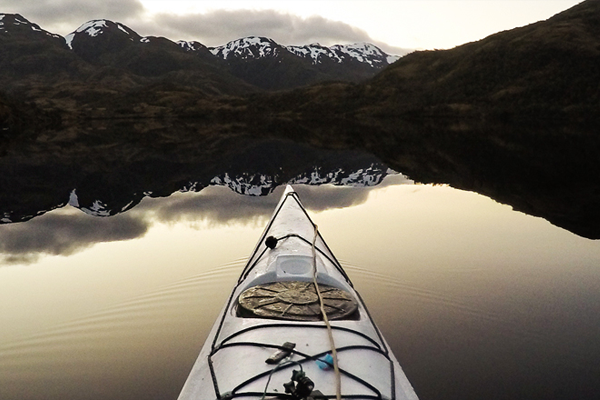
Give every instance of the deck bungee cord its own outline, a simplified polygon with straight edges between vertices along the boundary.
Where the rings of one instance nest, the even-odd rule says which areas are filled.
[[[248,274],[256,265],[267,251],[274,248],[278,242],[293,237],[298,238],[307,244],[312,246],[312,240],[309,240],[297,234],[288,234],[279,238],[271,237],[265,237],[272,225],[283,208],[288,198],[291,197],[300,208],[313,226],[317,226],[312,221],[306,210],[302,205],[298,197],[297,193],[292,191],[284,195],[284,197],[275,211],[263,233],[261,239],[252,254],[238,281],[239,284],[246,278]],[[317,247],[316,250],[324,257],[332,263],[337,270],[345,279],[348,284],[353,288],[353,285],[346,273],[334,256],[329,247],[319,233],[318,235],[322,244],[331,256],[331,257],[322,250]],[[255,260],[256,253],[260,250],[263,239],[266,246]]]
[[[253,251],[211,332],[178,400],[214,399],[219,400],[241,399],[270,400],[350,399],[363,400],[417,400],[411,387],[359,294],[354,288],[349,278],[321,236],[317,225],[313,223],[294,190],[288,187]]]
[[[271,370],[259,373],[244,381],[228,392],[224,393],[220,399],[231,399],[236,397],[240,397],[252,395],[256,395],[256,393],[250,392],[238,392],[244,387],[255,381],[270,375],[279,370],[290,367],[294,365],[301,365],[313,361],[318,361],[329,364],[333,368],[333,364],[322,359],[329,351],[322,352],[312,355],[293,350],[292,353],[304,358],[300,360],[289,360],[289,365],[284,361]],[[348,377],[359,383],[373,392],[373,395],[359,395],[367,399],[384,399],[379,390],[368,382],[340,368],[340,374]],[[223,345],[222,348],[241,346],[251,346],[264,347],[276,349],[281,349],[282,345],[248,342],[239,342]],[[373,351],[374,347],[355,345],[351,346],[337,348],[339,352],[349,351],[359,349],[369,350]],[[320,395],[320,398],[336,398],[336,395]],[[276,396],[283,396],[283,394],[274,392],[269,395]],[[345,399],[349,395],[344,395]]]

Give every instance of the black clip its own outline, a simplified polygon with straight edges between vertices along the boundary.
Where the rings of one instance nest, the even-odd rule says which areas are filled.
[[[292,399],[297,400],[308,399],[312,392],[314,388],[314,384],[312,380],[306,376],[302,370],[293,370],[292,376],[292,380],[289,382],[284,384],[285,392],[286,393],[290,394]]]
[[[268,364],[277,364],[282,360],[290,355],[296,344],[290,342],[286,342],[281,346],[280,350],[279,350],[272,355],[266,360],[264,361]]]

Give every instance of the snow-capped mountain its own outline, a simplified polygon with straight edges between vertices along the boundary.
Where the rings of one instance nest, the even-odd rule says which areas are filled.
[[[382,68],[397,60],[400,57],[387,54],[375,45],[367,43],[358,43],[343,45],[336,45],[329,47],[323,46],[317,43],[301,46],[289,46],[281,45],[266,37],[250,36],[232,41],[222,46],[210,48],[211,53],[225,60],[234,58],[247,60],[249,59],[274,58],[286,51],[298,57],[309,60],[314,65],[332,62],[339,64],[351,62],[366,64],[374,68]]]
[[[5,43],[2,44],[10,46],[11,42],[18,47],[29,56],[28,50],[25,49],[30,45],[39,45],[42,43],[49,45],[49,47],[60,47],[64,45],[62,36],[49,32],[43,29],[37,24],[31,22],[19,14],[8,14],[0,13],[0,40]],[[5,59],[11,56],[12,51],[6,51],[6,49],[0,52]]]
[[[376,46],[368,43],[359,43],[326,47],[317,43],[301,46],[287,46],[279,44],[270,38],[258,36],[250,36],[234,40],[224,45],[208,48],[214,56],[226,60],[252,60],[270,58],[276,58],[284,53],[289,53],[300,58],[310,60],[311,64],[317,65],[332,61],[338,64],[353,62],[364,64],[377,69],[384,67],[399,58],[395,56],[388,55]],[[69,48],[73,49],[73,41],[80,37],[95,38],[111,36],[129,40],[131,42],[150,43],[153,37],[142,37],[126,25],[104,19],[88,21],[64,38]],[[177,45],[187,52],[196,52],[208,49],[202,43],[195,41],[178,41]]]
[[[353,62],[363,63],[375,68],[380,68],[389,65],[400,57],[388,55],[375,45],[367,43],[358,43],[343,45],[336,45],[329,47],[322,46],[318,42],[313,44],[301,46],[286,46],[287,50],[300,57],[306,58],[311,60],[313,64],[319,64],[329,61],[333,61],[340,64],[346,62]]]
[[[319,64],[326,60],[332,60],[338,63],[343,62],[343,59],[338,56],[332,49],[324,46],[322,46],[318,43],[308,44],[310,45],[298,46],[286,46],[286,49],[297,56],[308,59],[314,64]]]
[[[85,23],[73,32],[64,37],[69,48],[73,49],[73,41],[76,37],[78,38],[87,36],[88,37],[95,38],[103,35],[110,34],[125,37],[131,41],[144,41],[144,39],[134,31],[128,27],[120,23],[116,23],[105,19],[101,19],[97,20],[93,20]]]
[[[104,19],[99,19],[86,22],[70,34],[66,35],[65,40],[69,48],[86,61],[94,63],[106,63],[106,57],[128,49],[133,45],[142,45],[148,41],[128,27],[123,24]]]
[[[284,48],[271,39],[264,37],[251,36],[232,41],[222,46],[210,48],[212,54],[225,60],[233,58],[248,60],[246,59],[272,58],[277,57]]]
[[[371,164],[370,166],[353,171],[346,171],[340,168],[330,171],[324,171],[320,168],[316,168],[309,173],[300,175],[290,180],[288,184],[304,184],[311,185],[332,184],[338,186],[365,187],[375,186],[381,183],[384,178],[393,171],[382,164]]]
[[[267,37],[251,36],[232,41],[222,46],[209,48],[211,53],[227,63],[233,74],[247,82],[264,89],[287,89],[329,80],[358,82],[371,77],[396,59],[372,44],[362,43],[326,47],[316,43],[304,46],[284,46]]]
[[[346,171],[340,168],[328,171],[315,166],[313,170],[300,174],[284,183],[291,184],[320,185],[327,184],[332,184],[338,186],[366,187],[375,186],[381,183],[390,170],[382,164],[371,164],[370,166],[353,171]],[[242,174],[238,176],[232,176],[227,173],[214,177],[210,182],[211,185],[225,186],[237,193],[252,196],[263,196],[269,194],[278,186],[283,183],[277,181],[277,177],[263,174]],[[196,184],[195,187],[201,186]]]
[[[124,24],[104,19],[89,20],[64,37],[50,33],[18,14],[0,14],[0,77],[0,84],[6,88],[12,85],[19,86],[14,76],[27,80],[34,73],[54,79],[75,79],[87,84],[90,76],[114,86],[113,90],[124,93],[139,84],[147,84],[139,77],[162,78],[166,85],[190,86],[207,93],[237,95],[264,90],[290,89],[327,81],[359,82],[372,77],[394,59],[375,46],[365,43],[327,47],[316,44],[301,46],[284,46],[267,37],[253,36],[238,39],[221,46],[208,48],[198,41],[183,41],[175,42],[163,37],[143,36]],[[42,41],[50,46],[40,47]]]
[[[19,14],[6,14],[0,13],[0,34],[7,35],[25,32],[32,32],[51,37],[56,38],[61,38],[61,36],[56,34],[51,33],[42,29],[38,24],[32,23],[23,17]]]
[[[77,68],[79,57],[69,50],[63,37],[45,30],[37,24],[30,21],[19,14],[10,14],[0,13],[0,90],[4,93],[10,93],[14,90],[14,95],[18,97],[30,88],[44,82],[50,85],[65,77],[70,77],[70,72]]]
[[[397,56],[389,55],[373,44],[362,42],[364,43],[357,43],[345,45],[335,45],[331,47],[332,51],[340,55],[340,57],[348,57],[362,63],[366,63],[374,67],[380,67],[385,66],[394,62],[400,57]]]
[[[378,185],[391,172],[383,164],[372,164],[371,166],[348,172],[341,169],[326,172],[317,166],[311,171],[298,175],[285,183],[295,185],[301,184],[315,186],[327,184],[338,186],[369,187]],[[190,182],[178,191],[183,192],[199,192],[207,186],[224,186],[239,194],[250,196],[265,196],[271,193],[283,183],[279,182],[277,177],[265,174],[251,173],[245,173],[237,176],[233,176],[227,173],[214,177],[207,185],[200,182]],[[70,194],[68,204],[81,210],[87,214],[100,217],[105,217],[125,212],[137,205],[144,196],[152,196],[151,192],[141,196],[136,195],[126,202],[108,204],[102,200],[96,199],[90,202],[83,202],[78,198],[75,188]],[[0,222],[11,223],[10,218],[6,217],[4,221]]]
[[[235,174],[223,173],[218,175],[206,182],[190,182],[179,189],[180,192],[199,192],[208,186],[224,186],[239,194],[250,196],[265,196],[271,193],[279,186],[283,184],[299,184],[315,186],[326,184],[331,184],[336,186],[369,187],[379,185],[386,176],[397,173],[387,168],[383,163],[374,163],[370,165],[350,171],[340,168],[329,170],[319,167],[315,167],[284,182],[280,181],[280,176],[260,173],[247,173]],[[136,206],[145,197],[156,197],[151,191],[140,193],[116,193],[112,192],[105,198],[94,197],[89,194],[80,197],[77,189],[72,189],[69,193],[68,200],[58,204],[50,209],[61,207],[66,204],[79,209],[89,215],[100,217],[107,217],[126,212]],[[37,210],[26,216],[11,215],[14,213],[4,211],[1,215],[0,224],[18,222],[44,213],[50,210]],[[101,193],[102,188],[98,188]]]

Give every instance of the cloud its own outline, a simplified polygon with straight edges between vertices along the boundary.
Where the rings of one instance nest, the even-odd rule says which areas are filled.
[[[316,212],[332,209],[338,209],[356,206],[366,202],[371,191],[383,188],[389,186],[405,184],[413,184],[413,182],[405,176],[401,174],[389,175],[378,185],[369,187],[356,187],[327,185],[321,186],[313,186],[303,185],[295,187],[296,192],[297,192],[306,208]]]
[[[188,40],[196,40],[208,46],[217,46],[242,37],[254,35],[268,37],[282,44],[306,44],[314,42],[322,42],[326,44],[366,41],[371,41],[370,37],[365,31],[342,22],[334,21],[318,16],[304,18],[271,10],[217,10],[202,14],[175,15],[171,14],[157,14],[143,27],[144,33],[149,35],[158,31],[164,36]]]
[[[255,197],[240,195],[225,187],[209,186],[197,194],[183,193],[175,193],[165,199],[145,199],[135,208],[135,212],[151,212],[154,219],[162,223],[174,223],[184,221],[206,221],[213,225],[221,225],[233,223],[254,223],[269,217],[278,200],[278,196],[272,194],[267,197]]]
[[[4,263],[27,263],[34,262],[41,254],[60,255],[69,255],[82,250],[99,242],[107,242],[133,239],[142,236],[147,232],[149,224],[142,219],[125,214],[109,218],[92,217],[81,212],[67,213],[58,211],[37,217],[25,223],[19,223],[2,225],[0,231],[0,251]]]
[[[143,215],[152,220],[162,223],[176,223],[185,221],[192,222],[204,221],[212,225],[243,224],[262,225],[270,217],[278,202],[284,189],[284,186],[277,187],[274,192],[265,197],[258,197],[241,195],[221,186],[208,186],[199,193],[194,194],[186,193],[175,193],[167,198],[145,199],[133,209],[132,213]],[[368,187],[362,188],[326,185],[315,186],[303,185],[295,185],[294,189],[298,192],[306,208],[313,211],[350,207],[364,203],[367,199],[370,191],[378,187]]]
[[[135,208],[135,212],[152,212],[155,219],[162,223],[174,223],[184,221],[207,221],[211,224],[220,225],[233,223],[254,224],[264,224],[271,215],[277,204],[284,189],[282,185],[267,197],[257,197],[240,195],[225,187],[215,186],[210,186],[203,189],[200,194],[176,193],[165,199],[146,199]],[[325,185],[314,186],[306,185],[298,185],[294,186],[306,208],[313,211],[321,211],[355,206],[365,202],[371,190],[385,186],[408,183],[407,179],[400,174],[401,179],[390,179],[387,183],[372,187],[356,187]]]
[[[164,13],[154,15],[151,20],[136,22],[136,26],[131,28],[143,35],[151,35],[164,36],[174,40],[193,40],[198,41],[209,47],[223,45],[238,38],[255,35],[268,37],[283,45],[303,45],[317,42],[325,46],[361,42],[367,42],[372,43],[380,47],[385,51],[392,54],[405,54],[409,50],[392,46],[373,40],[366,31],[343,22],[331,20],[320,16],[311,16],[306,18],[273,10],[215,10],[210,12],[184,15],[179,15]]]
[[[144,8],[140,0],[106,0],[96,1],[74,0],[0,0],[0,11],[6,13],[19,13],[31,22],[39,24],[42,28],[54,33],[65,34],[75,30],[84,23],[90,20],[103,18],[120,21],[133,20],[141,16],[144,12]]]
[[[301,45],[317,42],[326,46],[359,42],[367,42],[375,44],[390,54],[405,54],[409,50],[390,46],[385,43],[373,40],[366,31],[343,22],[331,20],[320,16],[302,17],[273,10],[215,10],[210,12],[181,15],[165,13],[149,14],[139,0],[104,0],[100,1],[84,0],[0,0],[0,12],[19,13],[32,22],[38,24],[45,30],[63,35],[70,33],[89,20],[103,18],[122,23],[144,36],[164,36],[174,41],[181,40],[199,41],[207,46],[219,46],[239,38],[254,35],[268,37],[283,45]]]
[[[264,36],[270,38],[283,45],[303,45],[317,42],[325,46],[340,44],[363,42],[373,43],[389,54],[403,55],[413,50],[394,46],[372,39],[366,31],[341,21],[335,21],[318,16],[313,16],[305,18],[272,10],[216,10],[201,14],[193,14],[181,15],[162,13],[154,15],[151,19],[143,21],[131,21],[131,28],[145,36],[163,36],[175,41],[180,40],[194,40],[210,47],[223,45],[233,40],[248,36]]]

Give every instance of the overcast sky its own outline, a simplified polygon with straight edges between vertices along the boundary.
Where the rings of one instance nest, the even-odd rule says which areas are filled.
[[[252,35],[267,36],[284,45],[318,42],[324,45],[365,41],[377,44],[389,53],[401,53],[407,49],[442,49],[481,39],[494,33],[546,19],[579,3],[578,0],[342,0],[263,1],[143,0],[0,0],[0,12],[21,14],[50,32],[66,35],[88,20],[104,18],[123,23],[142,35],[165,36],[172,40],[196,40],[208,46],[218,46],[241,37]]]

